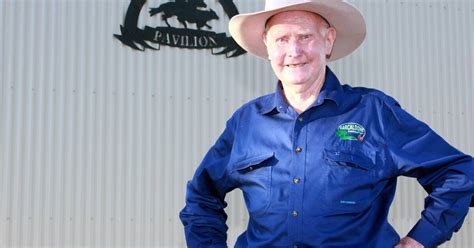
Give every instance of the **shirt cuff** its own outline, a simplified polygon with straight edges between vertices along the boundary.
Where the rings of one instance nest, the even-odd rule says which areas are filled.
[[[416,224],[407,235],[408,236],[414,239],[420,243],[426,248],[434,248],[438,245],[446,240],[444,235],[439,229],[423,218],[422,217]]]

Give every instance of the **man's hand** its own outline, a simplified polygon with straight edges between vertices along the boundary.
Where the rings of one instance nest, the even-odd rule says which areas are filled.
[[[424,248],[424,246],[420,243],[414,239],[413,239],[409,237],[404,237],[404,238],[400,240],[400,242],[393,248]]]

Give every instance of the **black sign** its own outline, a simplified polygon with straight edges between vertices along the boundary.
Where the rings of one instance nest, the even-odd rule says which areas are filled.
[[[113,35],[124,44],[134,49],[143,51],[146,49],[160,50],[160,45],[183,48],[196,49],[211,49],[212,53],[218,55],[222,54],[228,57],[235,57],[240,55],[246,53],[234,40],[232,37],[228,37],[225,33],[217,33],[213,31],[205,30],[202,28],[211,29],[213,28],[207,23],[212,20],[217,20],[220,18],[213,9],[207,9],[207,4],[202,0],[177,0],[170,2],[166,2],[155,8],[150,8],[149,12],[150,16],[161,14],[161,18],[165,22],[167,26],[152,27],[146,26],[142,29],[137,27],[138,19],[146,0],[131,0],[125,17],[124,24],[120,26],[122,33]],[[232,0],[218,0],[229,19],[239,13],[235,5]],[[182,28],[173,27],[169,24],[168,19],[175,16]],[[194,24],[198,29],[192,29],[188,28],[188,24]],[[150,43],[154,43],[159,44],[157,48],[153,47]]]

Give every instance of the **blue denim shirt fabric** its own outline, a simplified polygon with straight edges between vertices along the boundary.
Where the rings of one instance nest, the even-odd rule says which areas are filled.
[[[224,197],[229,191],[238,188],[242,191],[249,214],[248,228],[237,240],[235,247],[319,247],[323,248],[350,247],[394,247],[400,238],[386,218],[395,193],[397,176],[415,177],[421,185],[431,192],[425,199],[425,207],[420,219],[408,235],[428,247],[433,247],[449,239],[460,227],[467,213],[474,190],[474,164],[471,156],[464,154],[452,147],[425,124],[404,111],[394,99],[377,90],[351,87],[347,85],[341,86],[335,75],[327,68],[325,83],[316,102],[299,115],[284,99],[280,83],[275,93],[260,97],[244,105],[233,114],[221,136],[205,157],[187,186],[186,205],[179,215],[184,225],[188,247],[226,247],[227,228]]]

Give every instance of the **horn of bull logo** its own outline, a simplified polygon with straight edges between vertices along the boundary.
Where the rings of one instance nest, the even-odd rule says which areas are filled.
[[[113,34],[118,39],[124,44],[129,46],[134,49],[143,51],[147,48],[157,50],[157,49],[151,46],[146,43],[144,37],[141,37],[140,29],[138,29],[138,20],[141,10],[143,6],[146,2],[146,0],[132,0],[127,10],[125,19],[124,24],[120,26],[122,35]],[[143,48],[137,47],[136,43],[140,44]]]

